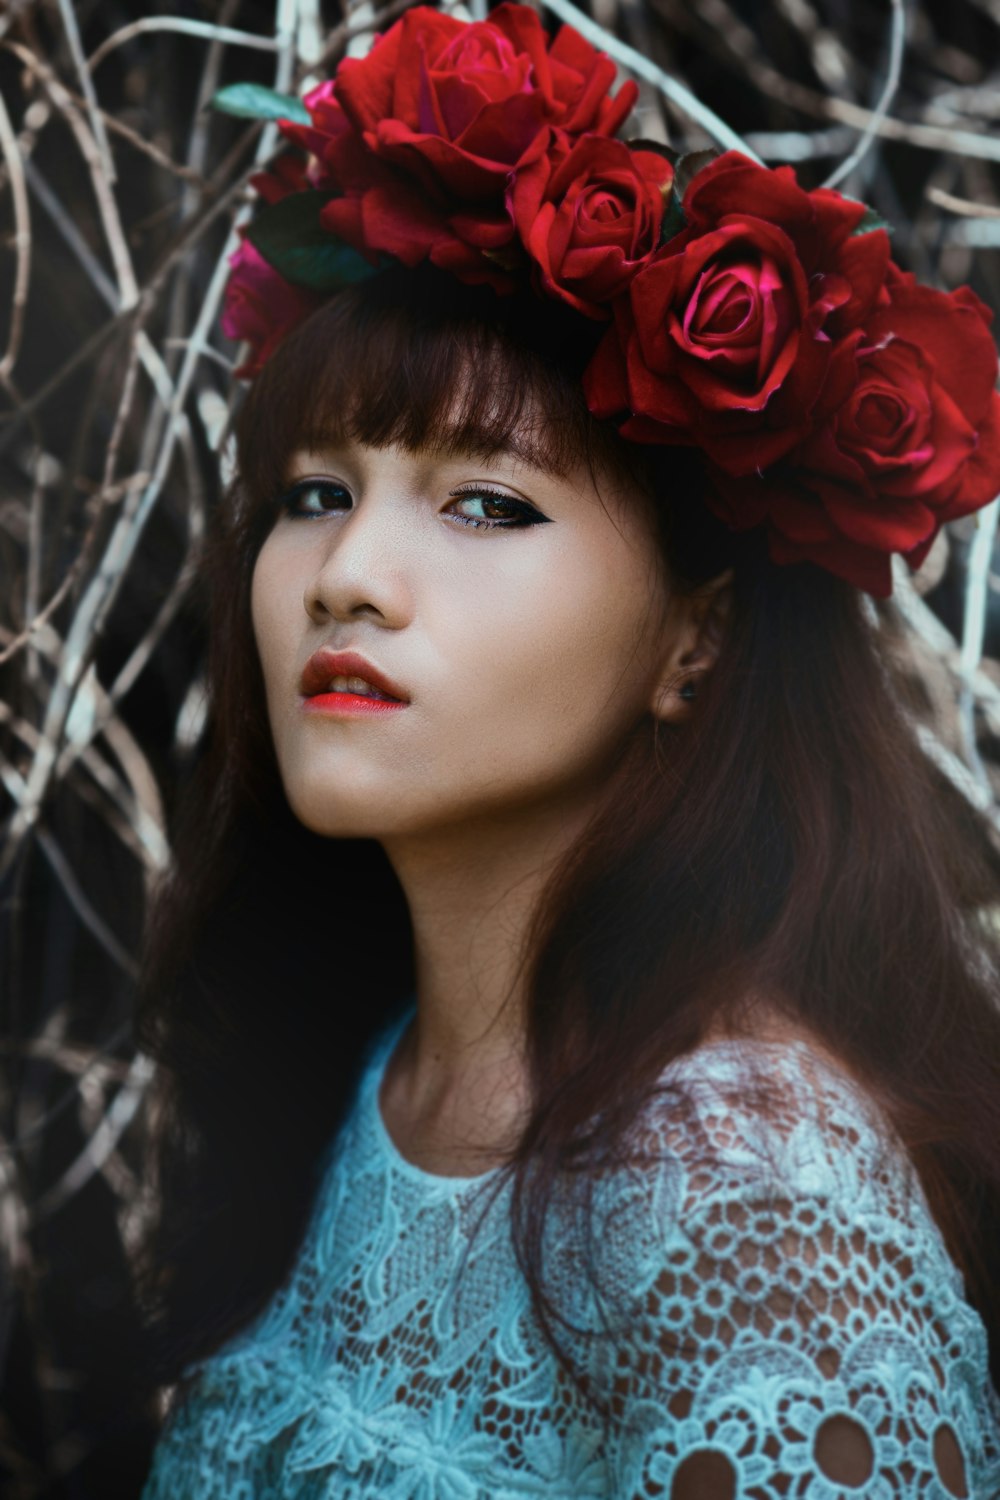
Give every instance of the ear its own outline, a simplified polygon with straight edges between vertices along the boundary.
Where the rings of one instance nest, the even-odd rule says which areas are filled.
[[[690,715],[700,682],[714,667],[723,641],[732,603],[733,568],[729,568],[687,593],[675,592],[671,598],[664,634],[664,652],[650,707],[655,717],[663,721],[681,721]],[[687,696],[680,696],[683,687],[687,687]]]

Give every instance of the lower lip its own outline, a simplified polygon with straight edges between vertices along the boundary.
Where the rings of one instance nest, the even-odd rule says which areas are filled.
[[[404,701],[374,698],[349,692],[327,692],[304,698],[302,705],[305,712],[340,716],[379,715],[402,709],[408,705]]]

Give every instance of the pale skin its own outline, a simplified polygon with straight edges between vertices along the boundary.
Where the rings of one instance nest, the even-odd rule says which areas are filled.
[[[291,478],[321,485],[296,488],[296,515],[280,511],[255,563],[251,611],[279,768],[292,810],[307,827],[328,837],[373,837],[383,846],[408,900],[415,940],[417,1015],[388,1066],[379,1102],[386,1127],[404,1155],[427,1172],[462,1176],[484,1171],[514,1139],[526,1105],[520,970],[525,932],[552,864],[578,836],[605,796],[610,771],[634,736],[654,734],[654,720],[678,720],[691,711],[678,687],[711,670],[721,643],[731,580],[727,571],[689,596],[672,587],[658,553],[644,497],[582,467],[562,477],[507,453],[491,458],[349,444],[339,448],[293,455]],[[317,648],[355,649],[404,688],[410,703],[399,712],[349,719],[303,714],[299,686],[303,665]],[[534,524],[474,528],[459,517],[513,521],[538,516]]]

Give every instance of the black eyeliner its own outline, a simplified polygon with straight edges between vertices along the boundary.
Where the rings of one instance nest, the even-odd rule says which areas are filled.
[[[480,494],[501,502],[512,507],[517,514],[531,520],[532,524],[551,521],[529,502],[522,500],[503,491],[495,489],[486,484],[477,484],[464,489],[453,490],[450,494],[451,499],[472,498]],[[514,529],[510,527],[505,528],[502,523],[494,523],[501,529]]]

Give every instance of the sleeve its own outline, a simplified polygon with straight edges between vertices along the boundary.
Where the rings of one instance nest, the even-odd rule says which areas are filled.
[[[859,1131],[844,1140],[799,1123],[770,1151],[773,1169],[765,1183],[747,1159],[745,1123],[716,1111],[708,1135],[718,1149],[710,1159],[675,1158],[672,1224],[660,1243],[658,1267],[638,1283],[642,1291],[626,1356],[619,1352],[614,1381],[615,1407],[626,1416],[617,1456],[614,1494],[622,1500],[845,1500],[943,1500],[1000,1496],[995,1396],[989,1384],[985,1333],[917,1190],[901,1191],[900,1178],[866,1160]]]

